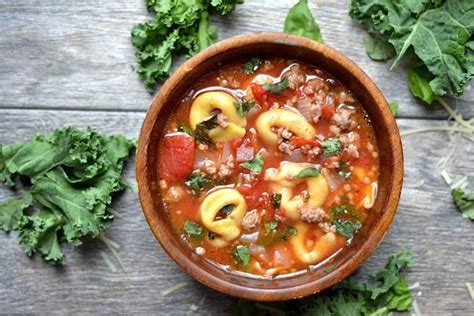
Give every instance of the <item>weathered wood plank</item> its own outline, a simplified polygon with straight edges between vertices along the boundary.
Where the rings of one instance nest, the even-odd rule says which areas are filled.
[[[220,315],[229,312],[236,300],[204,287],[181,271],[168,257],[154,239],[142,214],[136,194],[127,191],[115,201],[113,208],[121,215],[107,232],[108,236],[122,246],[120,251],[127,272],[111,273],[99,253],[106,248],[99,242],[93,241],[76,250],[65,247],[68,265],[62,269],[52,267],[38,258],[28,259],[17,244],[17,235],[0,233],[2,259],[0,263],[0,300],[4,313],[48,312],[119,313],[152,313],[182,315],[188,313],[191,304],[198,304],[204,299],[197,314],[210,315]],[[382,244],[360,271],[364,275],[380,268],[388,256],[404,246],[412,247],[416,264],[407,275],[410,283],[420,282],[421,296],[416,296],[422,312],[427,315],[471,314],[474,310],[474,305],[464,287],[466,281],[474,282],[474,240],[474,223],[462,218],[453,205],[448,188],[439,176],[438,160],[449,151],[451,145],[445,133],[415,135],[404,138],[405,162],[405,183],[399,210],[389,233]],[[77,111],[34,110],[0,110],[0,144],[21,142],[30,138],[35,131],[47,132],[55,128],[67,125],[82,127],[93,126],[104,132],[125,134],[130,137],[137,137],[144,113]],[[474,146],[467,140],[462,139],[447,170],[455,178],[465,175],[472,175],[474,163]],[[431,120],[408,120],[402,119],[398,121],[402,129],[429,126],[442,123]],[[186,282],[186,287],[169,296],[162,297],[160,292],[179,282]],[[134,181],[133,160],[126,167],[126,179],[130,182]],[[14,194],[10,191],[0,186],[0,201]]]
[[[100,2],[90,0],[61,2],[50,0],[41,1],[41,7],[33,0],[15,1],[2,0],[0,4],[0,28],[2,32],[0,39],[0,108],[42,108],[146,110],[151,98],[132,69],[135,65],[134,49],[130,43],[130,30],[133,25],[149,18],[143,0]],[[402,65],[392,72],[388,71],[389,63],[379,63],[371,61],[364,52],[362,38],[368,34],[349,18],[345,1],[309,1],[313,13],[320,24],[326,43],[346,54],[365,70],[377,83],[390,101],[398,101],[401,106],[399,115],[405,117],[446,117],[446,113],[437,107],[433,111],[420,104],[411,97],[406,85],[406,72]],[[295,1],[291,0],[279,1],[247,1],[232,14],[224,18],[213,17],[222,39],[238,35],[266,31],[281,31],[288,10]],[[469,116],[473,115],[474,92],[470,91],[458,102],[461,112]]]

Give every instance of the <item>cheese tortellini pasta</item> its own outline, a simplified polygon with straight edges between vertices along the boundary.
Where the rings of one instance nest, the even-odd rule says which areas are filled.
[[[247,208],[246,202],[244,198],[236,189],[224,188],[210,193],[203,201],[200,206],[199,211],[202,223],[208,230],[218,235],[213,239],[209,239],[210,243],[217,247],[224,247],[231,241],[237,238],[241,232],[240,224],[246,212]],[[228,205],[233,205],[233,210],[225,218],[217,220],[214,219],[221,209]]]
[[[234,103],[238,101],[228,93],[220,91],[214,91],[210,92],[205,92],[199,95],[193,102],[190,111],[190,117],[189,117],[191,128],[194,130],[198,124],[206,119],[213,111],[218,110],[226,117],[228,125],[225,128],[218,126],[209,131],[209,137],[216,142],[221,142],[244,136],[246,132],[245,128],[247,123],[245,118],[241,116],[236,109]]]
[[[292,246],[294,252],[297,258],[302,262],[306,264],[314,264],[320,262],[330,256],[339,247],[341,242],[343,243],[344,241],[339,240],[335,233],[330,232],[323,235],[315,240],[313,245],[309,247],[308,246],[306,235],[311,227],[307,224],[303,223],[298,223],[295,227],[298,231],[297,235],[293,236],[289,240]]]
[[[281,203],[280,207],[285,211],[285,215],[290,218],[296,220],[300,218],[300,208],[306,205],[310,207],[320,207],[326,199],[329,192],[329,186],[323,174],[319,174],[318,176],[299,179],[296,176],[299,172],[306,168],[312,167],[313,165],[305,163],[294,163],[285,161],[280,163],[279,169],[268,169],[264,179],[272,182],[276,193],[281,193]],[[305,182],[307,186],[307,190],[309,197],[306,202],[303,195],[293,195],[293,188],[301,182]]]
[[[272,131],[272,127],[283,127],[287,129],[295,135],[306,139],[310,139],[314,137],[316,132],[313,126],[300,114],[289,110],[281,109],[272,109],[261,114],[256,121],[256,128],[259,135],[266,144],[272,145],[276,145],[278,141],[277,135]]]

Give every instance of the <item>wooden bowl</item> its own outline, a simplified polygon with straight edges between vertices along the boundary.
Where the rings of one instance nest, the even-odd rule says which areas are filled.
[[[298,298],[313,294],[332,286],[351,274],[369,257],[382,240],[396,212],[402,185],[403,171],[403,159],[401,143],[398,127],[383,95],[371,79],[356,65],[344,55],[325,45],[304,38],[281,33],[263,33],[236,37],[216,44],[187,61],[168,79],[154,98],[144,121],[138,141],[136,171],[141,204],[146,218],[153,233],[170,257],[187,272],[200,282],[214,289],[227,294],[253,300],[268,301],[276,301]],[[173,111],[187,91],[202,76],[222,65],[257,56],[276,56],[300,60],[320,67],[347,86],[361,102],[371,119],[375,130],[380,157],[380,175],[378,196],[371,212],[376,213],[369,218],[350,244],[335,255],[318,265],[317,269],[289,274],[270,279],[237,272],[226,271],[216,264],[198,255],[181,239],[180,235],[171,224],[169,217],[162,204],[157,177],[157,156],[159,140],[169,114]]]

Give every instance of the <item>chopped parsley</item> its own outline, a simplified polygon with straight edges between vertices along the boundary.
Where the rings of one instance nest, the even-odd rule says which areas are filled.
[[[332,223],[335,227],[337,233],[347,238],[348,239],[352,239],[354,234],[362,227],[361,223],[357,221],[343,220],[337,220]]]
[[[271,83],[273,84],[268,83],[264,83],[262,86],[266,91],[275,94],[280,94],[285,90],[290,87],[289,85],[289,81],[287,77],[284,78],[284,79],[277,83]]]
[[[251,58],[242,68],[243,72],[246,74],[250,74],[255,72],[263,62],[263,60],[259,58],[255,57],[253,58]]]
[[[245,116],[255,105],[255,101],[251,100],[243,100],[239,102],[234,102],[234,105],[237,111],[241,116]]]
[[[277,209],[280,208],[281,202],[282,194],[274,192],[272,194],[272,204],[276,210]]]
[[[185,185],[190,189],[193,195],[200,195],[203,191],[206,186],[211,183],[211,181],[210,177],[203,173],[196,173],[189,175],[186,181],[185,180]]]
[[[242,164],[242,168],[243,167],[255,173],[261,173],[261,172],[263,168],[263,163],[264,163],[263,159],[261,155],[258,155],[249,161]]]
[[[235,207],[233,206],[235,205],[230,204],[225,206],[220,210],[226,215],[227,215],[231,214]]]
[[[246,267],[249,265],[250,261],[250,256],[249,251],[247,246],[241,245],[237,245],[237,246],[234,251],[234,256],[237,262],[238,263],[243,265]]]
[[[292,236],[294,236],[298,234],[298,230],[296,228],[289,226],[288,225],[287,230],[288,234]]]
[[[345,162],[342,162],[337,169],[338,170],[338,174],[346,180],[350,179],[352,176],[352,172],[351,172],[349,164]]]
[[[204,231],[202,227],[197,223],[189,220],[186,220],[184,224],[184,231],[187,236],[191,238],[199,238],[203,236],[204,235]]]
[[[327,157],[332,156],[339,154],[342,150],[342,144],[339,138],[335,137],[336,138],[330,138],[326,140],[321,142],[320,144],[323,150],[323,154]]]
[[[300,178],[315,177],[319,176],[320,172],[320,169],[316,167],[308,167],[299,171],[295,178],[297,178],[302,179]]]
[[[214,114],[206,120],[201,122],[197,124],[193,134],[196,141],[200,143],[210,145],[212,146],[214,144],[212,140],[209,136],[209,131],[213,129],[218,126],[217,117],[218,114]]]
[[[272,220],[272,221],[265,223],[264,226],[266,231],[269,232],[276,229],[278,225],[278,222],[276,220]]]
[[[332,221],[333,220],[344,218],[357,219],[359,218],[359,214],[354,210],[350,207],[346,205],[340,205],[338,206],[333,206],[331,207],[329,213]]]
[[[452,190],[453,201],[454,199],[455,204],[461,213],[468,218],[472,220],[474,220],[474,192],[464,192],[464,190],[460,188],[456,188]]]

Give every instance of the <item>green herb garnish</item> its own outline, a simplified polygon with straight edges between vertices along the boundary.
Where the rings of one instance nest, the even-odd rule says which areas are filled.
[[[355,232],[357,232],[361,227],[362,226],[360,222],[356,221],[344,220],[337,220],[332,223],[335,227],[337,233],[347,238],[348,239],[352,239]]]
[[[0,226],[6,231],[19,230],[19,244],[28,255],[39,254],[47,261],[61,265],[65,264],[61,243],[66,242],[74,246],[80,245],[86,236],[96,238],[112,223],[114,217],[108,208],[112,201],[113,194],[123,190],[127,187],[122,178],[123,162],[136,144],[122,136],[100,134],[93,129],[83,131],[70,127],[55,130],[48,135],[36,135],[30,140],[20,145],[0,145],[0,180],[10,187],[15,185],[14,179],[20,176],[29,180],[31,185],[23,197],[6,200],[0,204]]]
[[[315,177],[319,176],[320,172],[320,169],[316,167],[308,167],[299,171],[295,178],[297,178],[302,179],[300,178]]]
[[[237,245],[237,246],[234,251],[234,256],[237,262],[238,263],[239,263],[246,267],[249,265],[250,261],[250,256],[249,251],[247,246],[241,245]]]
[[[346,162],[341,162],[339,165],[338,169],[337,167],[338,173],[338,174],[346,180],[350,179],[352,176],[352,172],[351,172],[349,164]]]
[[[266,91],[275,94],[280,94],[285,90],[290,87],[289,85],[289,81],[287,77],[284,78],[284,79],[277,83],[271,83],[273,84],[268,83],[264,83],[262,86]]]
[[[211,183],[211,178],[205,174],[203,173],[195,173],[190,175],[189,175],[186,181],[185,180],[185,185],[190,189],[193,195],[197,195],[197,196],[201,194],[206,186]]]
[[[296,228],[289,226],[288,225],[287,230],[288,234],[292,236],[296,236],[298,234],[298,230]]]
[[[177,129],[180,132],[186,133],[188,135],[192,137],[194,137],[194,135],[193,131],[182,122],[180,122]]]
[[[194,135],[195,140],[200,143],[208,145],[213,146],[214,144],[212,140],[209,136],[209,131],[217,127],[218,126],[217,117],[218,114],[214,114],[206,120],[197,124],[195,129],[193,133]]]
[[[282,194],[274,192],[272,194],[272,204],[275,209],[276,209],[280,208],[281,202]]]
[[[311,12],[308,6],[308,0],[300,0],[297,4],[292,7],[289,11],[284,24],[284,32],[287,33],[296,35],[306,37],[319,42],[323,43],[323,39],[321,34],[320,29]]]
[[[261,170],[262,172],[264,162],[262,156],[260,155],[258,155],[249,161],[242,164],[242,168],[243,167],[255,173],[261,173]]]
[[[328,157],[333,156],[339,154],[342,150],[342,144],[338,137],[334,137],[336,138],[330,138],[324,141],[320,142],[320,144],[323,150],[323,154]]]
[[[269,232],[276,229],[278,225],[278,222],[276,220],[272,220],[272,221],[265,223],[264,226],[266,231]]]
[[[255,72],[263,62],[263,60],[259,58],[253,57],[255,58],[251,58],[242,68],[244,73],[246,74],[250,74]]]
[[[234,105],[237,111],[241,116],[245,116],[255,105],[255,101],[251,100],[252,101],[245,100],[238,102],[234,102]]]
[[[184,231],[187,236],[191,238],[199,238],[203,236],[204,235],[204,231],[202,227],[197,223],[189,220],[186,220],[184,223]]]
[[[464,190],[460,188],[456,188],[452,190],[452,196],[456,206],[463,215],[472,220],[474,220],[474,192],[464,192]]]

